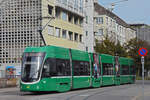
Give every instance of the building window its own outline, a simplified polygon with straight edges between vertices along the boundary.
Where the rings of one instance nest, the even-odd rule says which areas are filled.
[[[67,5],[67,0],[62,0],[62,4]]]
[[[103,24],[103,17],[97,17],[96,19],[96,23],[99,24]]]
[[[111,21],[110,26],[112,26],[112,18]]]
[[[63,29],[62,32],[62,38],[67,38],[67,31]]]
[[[71,23],[73,23],[73,15],[72,14],[68,14],[68,21]]]
[[[74,36],[74,40],[77,41],[78,41],[78,33],[75,33]]]
[[[67,21],[67,13],[63,11],[62,14],[62,19],[66,21]]]
[[[106,23],[108,26],[108,17],[106,17]]]
[[[70,32],[69,30],[69,40],[73,40],[73,32]]]
[[[96,36],[98,33],[99,32],[94,32],[94,36]]]
[[[88,23],[88,16],[86,16],[86,23]]]
[[[113,26],[115,29],[115,21],[113,21]]]
[[[83,19],[81,18],[80,17],[79,22],[80,26],[83,26]]]
[[[60,28],[55,28],[56,34],[55,33],[56,37],[60,37]]]
[[[55,14],[56,18],[60,18],[60,9],[56,9],[56,14],[55,12],[56,16]]]
[[[79,36],[79,41],[82,42],[83,42],[82,37],[82,35]]]
[[[73,1],[75,2],[74,5],[74,9],[77,10],[78,10],[78,0]]]
[[[97,36],[98,35],[103,35],[103,29],[99,29],[98,32]]]
[[[83,0],[80,0],[80,12],[83,12]]]
[[[51,16],[53,12],[53,7],[49,5],[48,6],[48,12]]]
[[[88,36],[88,31],[86,31],[86,36]]]
[[[48,26],[48,33],[49,35],[53,35],[54,33],[54,27],[52,26]]]
[[[74,17],[74,24],[76,24],[77,26],[78,22],[78,17]]]

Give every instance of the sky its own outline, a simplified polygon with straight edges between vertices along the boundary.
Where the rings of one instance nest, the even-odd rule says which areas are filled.
[[[140,23],[149,24],[150,26],[150,0],[128,0],[128,1],[117,3],[115,7],[114,8],[113,12],[125,21],[130,24]],[[123,0],[99,0],[99,3],[105,7],[107,7],[108,8],[111,3],[121,1]]]

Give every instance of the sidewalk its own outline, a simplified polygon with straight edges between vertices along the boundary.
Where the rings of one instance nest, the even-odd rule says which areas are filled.
[[[150,100],[150,92],[146,92],[145,94],[144,92],[144,99],[143,99],[143,95],[142,94],[138,96],[137,96],[135,100],[146,100]]]
[[[2,92],[15,91],[19,91],[19,88],[17,87],[12,87],[8,88],[0,88],[0,94]]]
[[[0,89],[3,88],[15,87],[19,85],[19,80],[16,78],[12,79],[0,78]]]

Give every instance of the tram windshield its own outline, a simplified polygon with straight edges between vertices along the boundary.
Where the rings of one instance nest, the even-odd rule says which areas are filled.
[[[42,64],[45,54],[46,53],[24,53],[22,61],[22,69],[21,80],[24,82],[34,82],[38,80],[40,75],[39,73],[41,68]]]

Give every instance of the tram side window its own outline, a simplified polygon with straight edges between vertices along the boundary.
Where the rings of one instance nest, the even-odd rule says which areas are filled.
[[[56,60],[52,58],[49,58],[47,59],[46,60],[43,67],[42,73],[42,77],[49,77],[53,75],[56,75],[57,73],[55,65],[56,67]]]
[[[84,62],[85,66],[85,72],[88,74],[86,75],[90,75],[90,66],[89,62]]]
[[[73,61],[74,75],[75,76],[79,76],[90,75],[90,67],[89,62],[81,61]]]
[[[120,75],[129,75],[129,66],[126,65],[122,65],[122,74]]]
[[[103,66],[103,75],[113,75],[114,71],[113,70],[113,64],[104,63],[102,64]]]
[[[45,61],[42,73],[42,77],[58,76],[70,76],[71,74],[70,65],[70,61],[69,60],[61,59],[49,58]]]
[[[136,75],[136,71],[135,66],[131,66],[131,75]]]
[[[70,65],[70,61],[68,60],[60,59],[56,59],[56,66],[57,72],[57,76],[70,76],[71,74]]]

